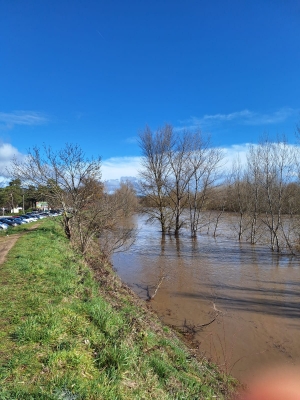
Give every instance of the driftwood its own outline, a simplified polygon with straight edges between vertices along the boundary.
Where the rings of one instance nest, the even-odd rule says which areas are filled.
[[[149,286],[147,286],[147,300],[145,301],[150,301],[156,296],[157,292],[163,281],[165,277],[166,276],[162,276],[162,277],[159,281],[155,288],[155,290],[153,294],[154,295],[150,295]]]
[[[218,315],[216,315],[212,320],[207,323],[198,325],[194,325],[188,324],[186,319],[184,320],[183,327],[187,332],[188,333],[194,334],[202,330],[202,328],[206,327],[213,323],[217,318]]]
[[[180,328],[183,333],[185,334],[194,335],[198,332],[199,332],[204,328],[210,325],[217,320],[218,316],[223,313],[222,312],[222,311],[217,309],[215,305],[215,303],[213,303],[213,308],[215,312],[215,314],[213,318],[208,322],[204,324],[196,325],[188,324],[187,320],[185,319],[183,324]]]

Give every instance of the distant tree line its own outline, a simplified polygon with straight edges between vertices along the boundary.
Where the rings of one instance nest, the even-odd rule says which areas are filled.
[[[24,210],[36,208],[37,201],[45,201],[44,190],[41,188],[37,188],[33,186],[23,187],[20,179],[13,179],[7,184],[2,184],[2,187],[0,187],[0,208],[9,211],[9,212],[13,209],[19,207],[24,208]]]

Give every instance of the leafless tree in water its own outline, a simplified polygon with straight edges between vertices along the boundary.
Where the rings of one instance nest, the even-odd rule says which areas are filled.
[[[208,223],[207,219],[202,220],[202,214],[206,207],[213,188],[218,177],[218,168],[223,156],[221,149],[211,147],[210,138],[205,138],[199,133],[197,149],[192,154],[190,158],[190,162],[192,165],[193,174],[188,185],[187,197],[189,206],[191,235],[195,238],[199,229]]]
[[[140,189],[141,193],[147,200],[147,204],[143,211],[148,214],[150,222],[158,219],[161,226],[161,230],[164,235],[170,228],[172,214],[169,207],[168,190],[167,186],[171,171],[168,161],[168,154],[173,145],[174,140],[173,133],[173,128],[169,125],[165,125],[165,127],[161,128],[154,132],[147,126],[144,131],[139,133],[139,143],[142,153],[142,168],[140,172]]]
[[[297,234],[296,228],[300,209],[297,203],[297,195],[299,187],[296,181],[295,167],[297,163],[296,146],[290,146],[284,138],[280,138],[275,142],[265,138],[257,145],[250,145],[246,163],[243,173],[239,167],[232,175],[232,180],[228,202],[231,206],[232,211],[239,211],[240,216],[239,223],[239,241],[242,237],[244,227],[249,223],[249,239],[252,244],[266,242],[266,238],[272,251],[280,252],[286,250],[293,254],[295,241]],[[246,220],[246,225],[241,222]]]
[[[287,239],[286,231],[283,221],[283,216],[285,211],[284,207],[288,200],[288,188],[294,177],[293,169],[295,161],[293,148],[287,144],[284,138],[274,143],[266,139],[257,146],[257,158],[259,161],[259,183],[262,193],[261,203],[260,207],[261,211],[260,216],[261,220],[268,230],[269,234],[269,241],[272,251],[280,252],[284,245],[282,242],[282,236]],[[290,242],[284,244],[290,246]]]
[[[207,198],[209,190],[216,178],[216,170],[219,162],[222,157],[220,150],[211,148],[209,139],[202,134],[200,130],[193,132],[187,131],[176,133],[170,125],[165,125],[165,127],[153,133],[148,126],[140,135],[140,145],[143,156],[141,175],[141,192],[148,200],[148,206],[144,211],[150,216],[149,220],[157,219],[161,225],[162,233],[172,230],[177,237],[181,229],[188,221],[184,216],[184,211],[189,209],[189,223],[193,237],[199,229],[200,215]]]
[[[232,170],[229,177],[228,188],[227,197],[228,195],[228,208],[238,216],[237,227],[235,226],[237,229],[238,240],[241,241],[245,230],[248,228],[249,194],[249,187],[247,179],[247,175],[244,166],[243,166],[239,157],[233,161]]]

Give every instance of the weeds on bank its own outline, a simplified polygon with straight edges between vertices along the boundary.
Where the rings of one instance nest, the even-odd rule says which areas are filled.
[[[66,400],[89,399],[200,399],[225,398],[230,388],[226,377],[218,373],[211,364],[198,362],[189,354],[171,331],[161,326],[149,312],[135,301],[130,293],[106,265],[101,265],[95,273],[97,280],[79,256],[74,253],[66,240],[51,220],[42,222],[36,230],[30,231],[21,237],[9,254],[7,262],[0,269],[1,290],[0,299],[0,399],[62,399]]]

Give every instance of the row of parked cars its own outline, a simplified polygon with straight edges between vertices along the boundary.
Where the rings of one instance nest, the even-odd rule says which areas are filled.
[[[54,217],[62,214],[63,213],[59,210],[49,210],[51,211],[39,212],[34,212],[28,213],[21,215],[6,217],[0,217],[0,230],[4,230],[10,227],[14,227],[20,225],[25,224],[36,221],[48,217]]]

